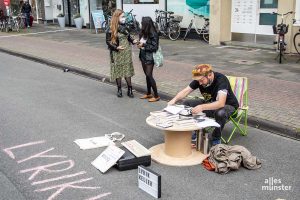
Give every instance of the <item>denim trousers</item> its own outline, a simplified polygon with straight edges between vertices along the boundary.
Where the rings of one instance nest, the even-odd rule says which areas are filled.
[[[230,116],[234,113],[236,109],[232,106],[230,105],[226,105],[222,108],[220,108],[216,110],[207,110],[203,111],[206,115],[208,117],[214,118],[219,125],[220,123],[220,127],[215,127],[215,128],[212,134],[212,140],[217,140],[221,139],[221,133],[226,123]],[[191,100],[185,100],[182,104],[190,107],[195,107],[197,106],[205,103],[205,101],[201,99],[189,99]]]
[[[30,13],[25,13],[26,21],[26,26],[30,26]]]

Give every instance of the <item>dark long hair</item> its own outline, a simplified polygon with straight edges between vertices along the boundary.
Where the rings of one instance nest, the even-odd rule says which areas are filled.
[[[141,25],[142,23],[142,28],[140,37],[148,38],[152,35],[156,33],[157,33],[156,29],[152,20],[151,17],[143,17],[142,20]]]

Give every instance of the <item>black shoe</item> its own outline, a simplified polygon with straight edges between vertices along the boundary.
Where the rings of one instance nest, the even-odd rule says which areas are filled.
[[[117,96],[120,97],[122,97],[122,89],[120,88],[118,88]]]
[[[134,96],[132,91],[132,87],[130,85],[128,88],[128,92],[127,93],[128,97],[133,98]]]

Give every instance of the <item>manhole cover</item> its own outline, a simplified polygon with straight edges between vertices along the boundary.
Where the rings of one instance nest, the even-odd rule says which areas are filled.
[[[229,61],[229,62],[237,64],[250,65],[258,64],[262,62],[250,60],[232,60],[234,61]]]

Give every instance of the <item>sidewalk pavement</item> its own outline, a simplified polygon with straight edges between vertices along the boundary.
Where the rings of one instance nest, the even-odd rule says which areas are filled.
[[[199,40],[177,41],[172,41],[165,39],[161,39],[160,41],[165,59],[163,68],[154,69],[154,76],[157,82],[159,92],[164,99],[168,99],[172,97],[179,91],[188,85],[191,80],[191,70],[195,64],[204,63],[208,63],[212,64],[215,70],[228,75],[241,76],[246,76],[249,80],[249,125],[276,133],[295,138],[300,139],[300,106],[299,102],[300,96],[300,62],[296,63],[299,58],[299,55],[288,55],[281,65],[275,58],[277,55],[274,50],[228,46],[213,46],[205,44]],[[73,28],[60,29],[58,26],[50,25],[35,25],[33,28],[24,30],[20,33],[11,32],[9,33],[0,33],[0,51],[27,58],[59,68],[69,68],[71,71],[104,81],[109,81],[110,68],[109,63],[109,53],[105,41],[105,33],[95,34],[91,30],[87,29],[78,30]],[[140,92],[145,92],[145,77],[138,58],[138,50],[134,46],[133,51],[133,58],[135,70],[135,75],[133,81],[136,90]],[[199,92],[195,92],[191,94],[197,96]],[[5,64],[5,61],[1,61],[0,64]]]

